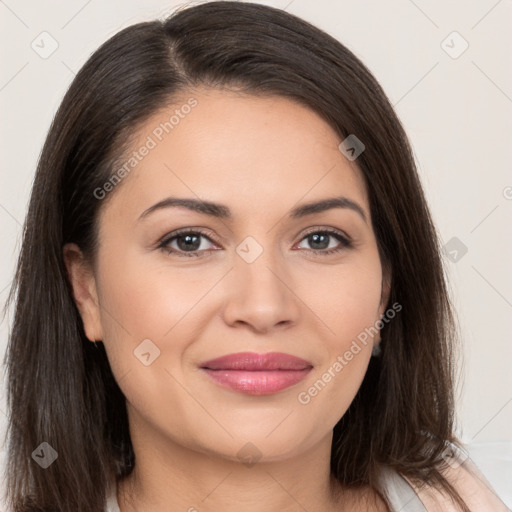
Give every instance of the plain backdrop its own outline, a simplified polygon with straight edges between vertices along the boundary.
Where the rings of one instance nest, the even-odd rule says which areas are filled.
[[[510,366],[512,359],[512,172],[512,78],[511,53],[512,1],[506,0],[451,1],[395,0],[391,1],[279,0],[260,2],[282,8],[309,21],[341,41],[367,65],[388,94],[410,138],[430,207],[446,251],[447,269],[463,337],[464,360],[457,404],[461,435],[472,456],[506,502],[512,507],[512,372]],[[0,110],[1,114],[0,133],[0,307],[5,301],[20,247],[22,228],[37,160],[54,113],[74,76],[92,52],[109,37],[130,24],[165,16],[183,2],[151,0],[70,0],[66,2],[30,0],[0,0]],[[3,435],[6,423],[5,372],[2,364],[0,408],[0,431]],[[0,355],[4,356],[10,322],[9,316],[0,327]],[[2,447],[0,462],[4,463],[6,446]]]

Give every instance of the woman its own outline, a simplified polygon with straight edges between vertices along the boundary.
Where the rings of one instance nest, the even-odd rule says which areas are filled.
[[[169,19],[133,25],[116,34],[93,54],[76,76],[53,122],[36,173],[14,286],[18,294],[7,356],[10,435],[7,483],[9,506],[19,511],[72,511],[287,510],[507,510],[460,447],[454,429],[453,376],[455,327],[443,274],[439,245],[405,133],[382,89],[363,64],[339,42],[308,23],[278,9],[250,3],[212,2],[177,11]]]

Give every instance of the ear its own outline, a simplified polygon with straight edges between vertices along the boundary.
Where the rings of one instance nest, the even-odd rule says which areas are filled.
[[[391,272],[390,267],[386,262],[383,266],[382,274],[381,295],[381,300],[379,305],[378,314],[378,320],[382,319],[386,311],[386,307],[388,303],[390,295],[391,287]],[[374,347],[380,343],[381,339],[381,335],[380,334],[374,338]]]
[[[382,276],[381,295],[381,300],[379,308],[379,316],[381,317],[385,314],[387,304],[389,300],[391,288],[391,276],[392,278],[391,270],[389,264],[385,263],[383,266]]]
[[[67,271],[69,281],[73,290],[74,299],[82,319],[85,334],[90,341],[100,341],[104,338],[101,327],[99,305],[94,275],[92,271],[85,261],[82,253],[79,247],[75,243],[64,244],[63,251],[63,255],[64,261]]]

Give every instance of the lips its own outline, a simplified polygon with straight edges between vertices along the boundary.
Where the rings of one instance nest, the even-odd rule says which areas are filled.
[[[231,354],[207,361],[200,365],[201,370],[211,377],[216,383],[235,391],[255,395],[271,394],[291,386],[304,379],[313,367],[311,363],[305,360],[289,354],[275,352],[263,354],[248,352]]]
[[[303,359],[288,354],[276,352],[263,354],[259,354],[251,352],[245,352],[241,353],[236,353],[224,356],[202,363],[200,367],[215,370],[236,370],[257,371],[270,370],[268,371],[279,370],[302,370],[312,367],[311,363]]]

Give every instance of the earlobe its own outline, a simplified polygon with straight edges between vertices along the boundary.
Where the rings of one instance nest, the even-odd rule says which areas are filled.
[[[96,289],[96,285],[93,272],[86,263],[79,247],[75,243],[64,244],[63,251],[63,257],[67,272],[68,277],[73,293],[73,297],[78,310],[82,319],[85,335],[91,341],[99,341],[103,339],[99,311],[99,303]]]

